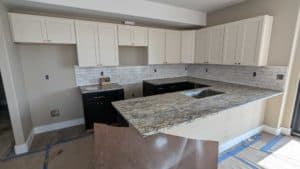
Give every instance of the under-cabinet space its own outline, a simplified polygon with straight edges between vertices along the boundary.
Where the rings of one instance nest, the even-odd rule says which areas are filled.
[[[123,46],[119,46],[119,65],[122,66],[132,66],[147,65],[148,63],[147,47],[135,47]]]

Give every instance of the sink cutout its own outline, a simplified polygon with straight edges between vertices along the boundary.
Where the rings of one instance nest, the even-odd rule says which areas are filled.
[[[212,96],[224,94],[224,92],[217,91],[209,89],[204,90],[192,91],[184,92],[184,95],[198,99]]]

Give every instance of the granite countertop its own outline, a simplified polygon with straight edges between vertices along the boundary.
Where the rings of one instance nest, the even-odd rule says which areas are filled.
[[[184,95],[183,92],[187,93],[189,91],[182,91],[145,97],[138,98],[121,101],[113,102],[114,107],[121,113],[124,118],[144,136],[147,136],[158,133],[164,129],[170,128],[174,126],[186,123],[189,123],[197,119],[220,112],[224,110],[239,106],[250,102],[268,98],[282,94],[282,92],[273,90],[228,83],[216,81],[187,77],[181,77],[177,78],[173,78],[152,80],[147,80],[147,82],[156,85],[166,84],[187,81],[211,86],[208,89],[224,92],[224,94],[198,99]],[[191,91],[207,89],[208,88],[202,88],[200,89],[194,89]]]
[[[97,85],[81,86],[79,87],[81,92],[81,94],[85,94],[89,93],[100,92],[114,90],[124,89],[123,88],[121,85],[114,83],[112,83],[112,84],[100,86],[101,85]]]

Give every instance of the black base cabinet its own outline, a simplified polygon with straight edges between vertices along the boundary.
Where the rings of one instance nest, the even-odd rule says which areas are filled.
[[[113,107],[112,102],[115,101],[124,100],[124,91],[122,88],[121,90],[117,90],[105,91],[94,93],[90,93],[84,94],[82,95],[84,107],[84,111],[85,123],[86,129],[93,129],[93,124],[96,123],[105,123],[105,124],[125,127],[129,126],[128,125],[127,121],[121,116],[117,110]]]

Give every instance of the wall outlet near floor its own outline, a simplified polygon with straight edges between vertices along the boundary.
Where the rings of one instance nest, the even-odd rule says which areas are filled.
[[[51,117],[57,117],[61,114],[60,113],[59,109],[53,109],[55,110],[51,110],[50,113]]]

